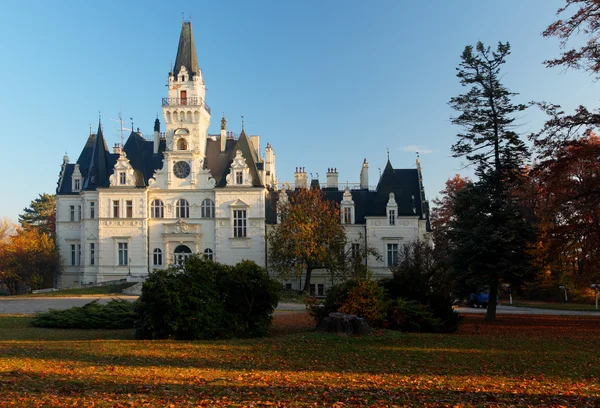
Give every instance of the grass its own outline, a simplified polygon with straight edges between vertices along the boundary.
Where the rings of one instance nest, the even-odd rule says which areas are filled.
[[[30,317],[0,317],[0,406],[84,406],[111,407],[138,406],[277,406],[284,407],[307,406],[567,406],[593,407],[600,405],[600,318],[549,316],[501,316],[498,322],[485,323],[480,316],[468,316],[459,333],[451,335],[413,334],[381,332],[374,336],[360,338],[308,332],[313,325],[304,313],[275,315],[271,338],[187,342],[165,341],[134,341],[130,331],[85,331],[29,328]]]
[[[122,295],[122,290],[137,284],[129,282],[127,283],[116,284],[94,287],[89,287],[70,289],[66,289],[54,292],[50,292],[34,294],[20,295],[17,297],[65,297],[99,295],[104,295],[108,296],[113,295]]]
[[[513,301],[513,303],[511,306],[508,301],[501,303],[506,306],[520,307],[524,307],[540,309],[564,310],[577,311],[600,311],[595,308],[595,304],[566,303],[562,302],[552,302],[532,301],[521,300],[517,301]]]

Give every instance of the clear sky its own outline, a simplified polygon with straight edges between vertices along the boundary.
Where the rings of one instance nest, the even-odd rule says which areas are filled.
[[[506,65],[504,83],[520,95],[516,101],[548,100],[572,110],[577,104],[597,105],[593,80],[584,73],[544,68],[542,60],[558,55],[558,41],[542,39],[540,33],[552,20],[562,0],[483,0],[382,1],[347,0],[159,1],[3,1],[0,11],[1,90],[0,131],[2,146],[0,215],[14,219],[41,192],[54,192],[64,152],[75,162],[88,136],[90,123],[96,130],[100,110],[109,147],[120,140],[115,121],[120,110],[145,134],[150,136],[156,115],[161,113],[161,98],[166,96],[167,73],[174,62],[183,13],[192,20],[199,61],[207,88],[207,101],[213,112],[210,133],[218,133],[221,113],[225,111],[229,130],[239,133],[243,114],[247,133],[260,135],[262,149],[268,141],[275,149],[279,182],[292,181],[295,167],[301,166],[324,181],[327,167],[338,168],[340,182],[357,182],[364,157],[370,162],[370,184],[375,184],[386,161],[386,148],[395,169],[415,167],[415,149],[420,151],[427,198],[433,199],[455,173],[470,174],[449,152],[458,130],[450,122],[449,98],[463,92],[455,75],[463,48],[480,40],[493,46],[498,41],[510,41],[513,51]],[[519,119],[523,135],[538,130],[545,118],[532,108]]]

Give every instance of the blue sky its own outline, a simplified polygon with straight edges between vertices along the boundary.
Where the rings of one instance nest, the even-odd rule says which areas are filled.
[[[476,0],[390,1],[327,0],[281,1],[146,1],[140,2],[3,1],[0,17],[0,81],[3,99],[0,114],[2,149],[0,215],[14,219],[40,192],[54,192],[63,155],[67,152],[72,162],[76,160],[92,127],[96,129],[100,110],[109,146],[120,140],[114,120],[120,111],[148,136],[166,93],[167,74],[175,57],[182,16],[191,17],[199,61],[207,87],[207,102],[214,112],[210,132],[218,134],[220,113],[225,112],[229,129],[239,133],[243,114],[247,133],[260,135],[263,150],[267,141],[275,148],[279,181],[293,181],[294,168],[300,166],[324,180],[327,167],[338,168],[340,182],[358,182],[363,157],[370,163],[370,184],[376,184],[389,152],[394,168],[414,168],[415,150],[420,150],[426,194],[432,200],[455,173],[470,174],[459,159],[452,159],[450,149],[458,131],[450,122],[449,98],[463,92],[454,73],[466,44],[510,41],[513,51],[506,65],[504,83],[518,94],[517,101],[548,100],[572,109],[579,104],[597,106],[593,80],[585,73],[544,68],[541,61],[559,54],[558,42],[540,37],[563,0],[506,0],[498,2]],[[518,119],[524,136],[539,129],[545,117],[532,108]]]

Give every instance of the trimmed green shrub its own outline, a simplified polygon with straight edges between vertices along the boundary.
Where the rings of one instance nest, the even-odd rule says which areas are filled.
[[[122,299],[112,299],[108,304],[102,305],[95,300],[81,307],[74,307],[64,310],[51,310],[47,312],[37,313],[32,321],[32,325],[39,327],[52,328],[78,329],[128,329],[133,328],[134,318],[135,316],[133,303]]]
[[[177,267],[151,272],[142,289],[142,293],[136,305],[136,337],[147,339],[157,339],[172,338],[184,340],[226,338],[235,336],[244,337],[264,336],[267,332],[273,311],[277,304],[280,285],[267,275],[265,271],[253,262],[245,261],[233,267],[217,263],[200,256],[191,256],[183,268]]]
[[[433,316],[432,312],[428,310],[426,306],[414,300],[407,300],[400,298],[388,302],[388,306],[386,324],[387,328],[395,330],[399,330],[409,332],[427,332],[434,333],[443,331],[443,324],[441,320]]]

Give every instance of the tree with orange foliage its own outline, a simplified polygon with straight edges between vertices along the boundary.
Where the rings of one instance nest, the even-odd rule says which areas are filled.
[[[432,237],[436,248],[443,250],[447,250],[449,246],[448,237],[448,232],[450,228],[450,223],[454,216],[454,205],[457,195],[471,180],[467,177],[463,178],[458,173],[454,177],[447,180],[445,189],[439,192],[442,196],[433,200],[433,208],[431,214]]]
[[[17,229],[17,233],[11,236],[8,242],[0,246],[0,282],[6,285],[11,294],[15,294],[23,287],[34,289],[53,286],[54,277],[60,265],[59,258],[53,239],[47,234],[41,232],[36,228],[30,229]]]
[[[299,189],[291,193],[288,201],[278,202],[278,214],[280,221],[268,235],[269,249],[269,266],[277,272],[281,277],[300,277],[304,275],[305,279],[303,291],[309,293],[310,283],[313,270],[318,269],[327,269],[332,277],[343,273],[345,266],[345,258],[346,236],[344,228],[340,221],[340,212],[338,203],[326,200],[320,189],[316,188],[309,189]]]

